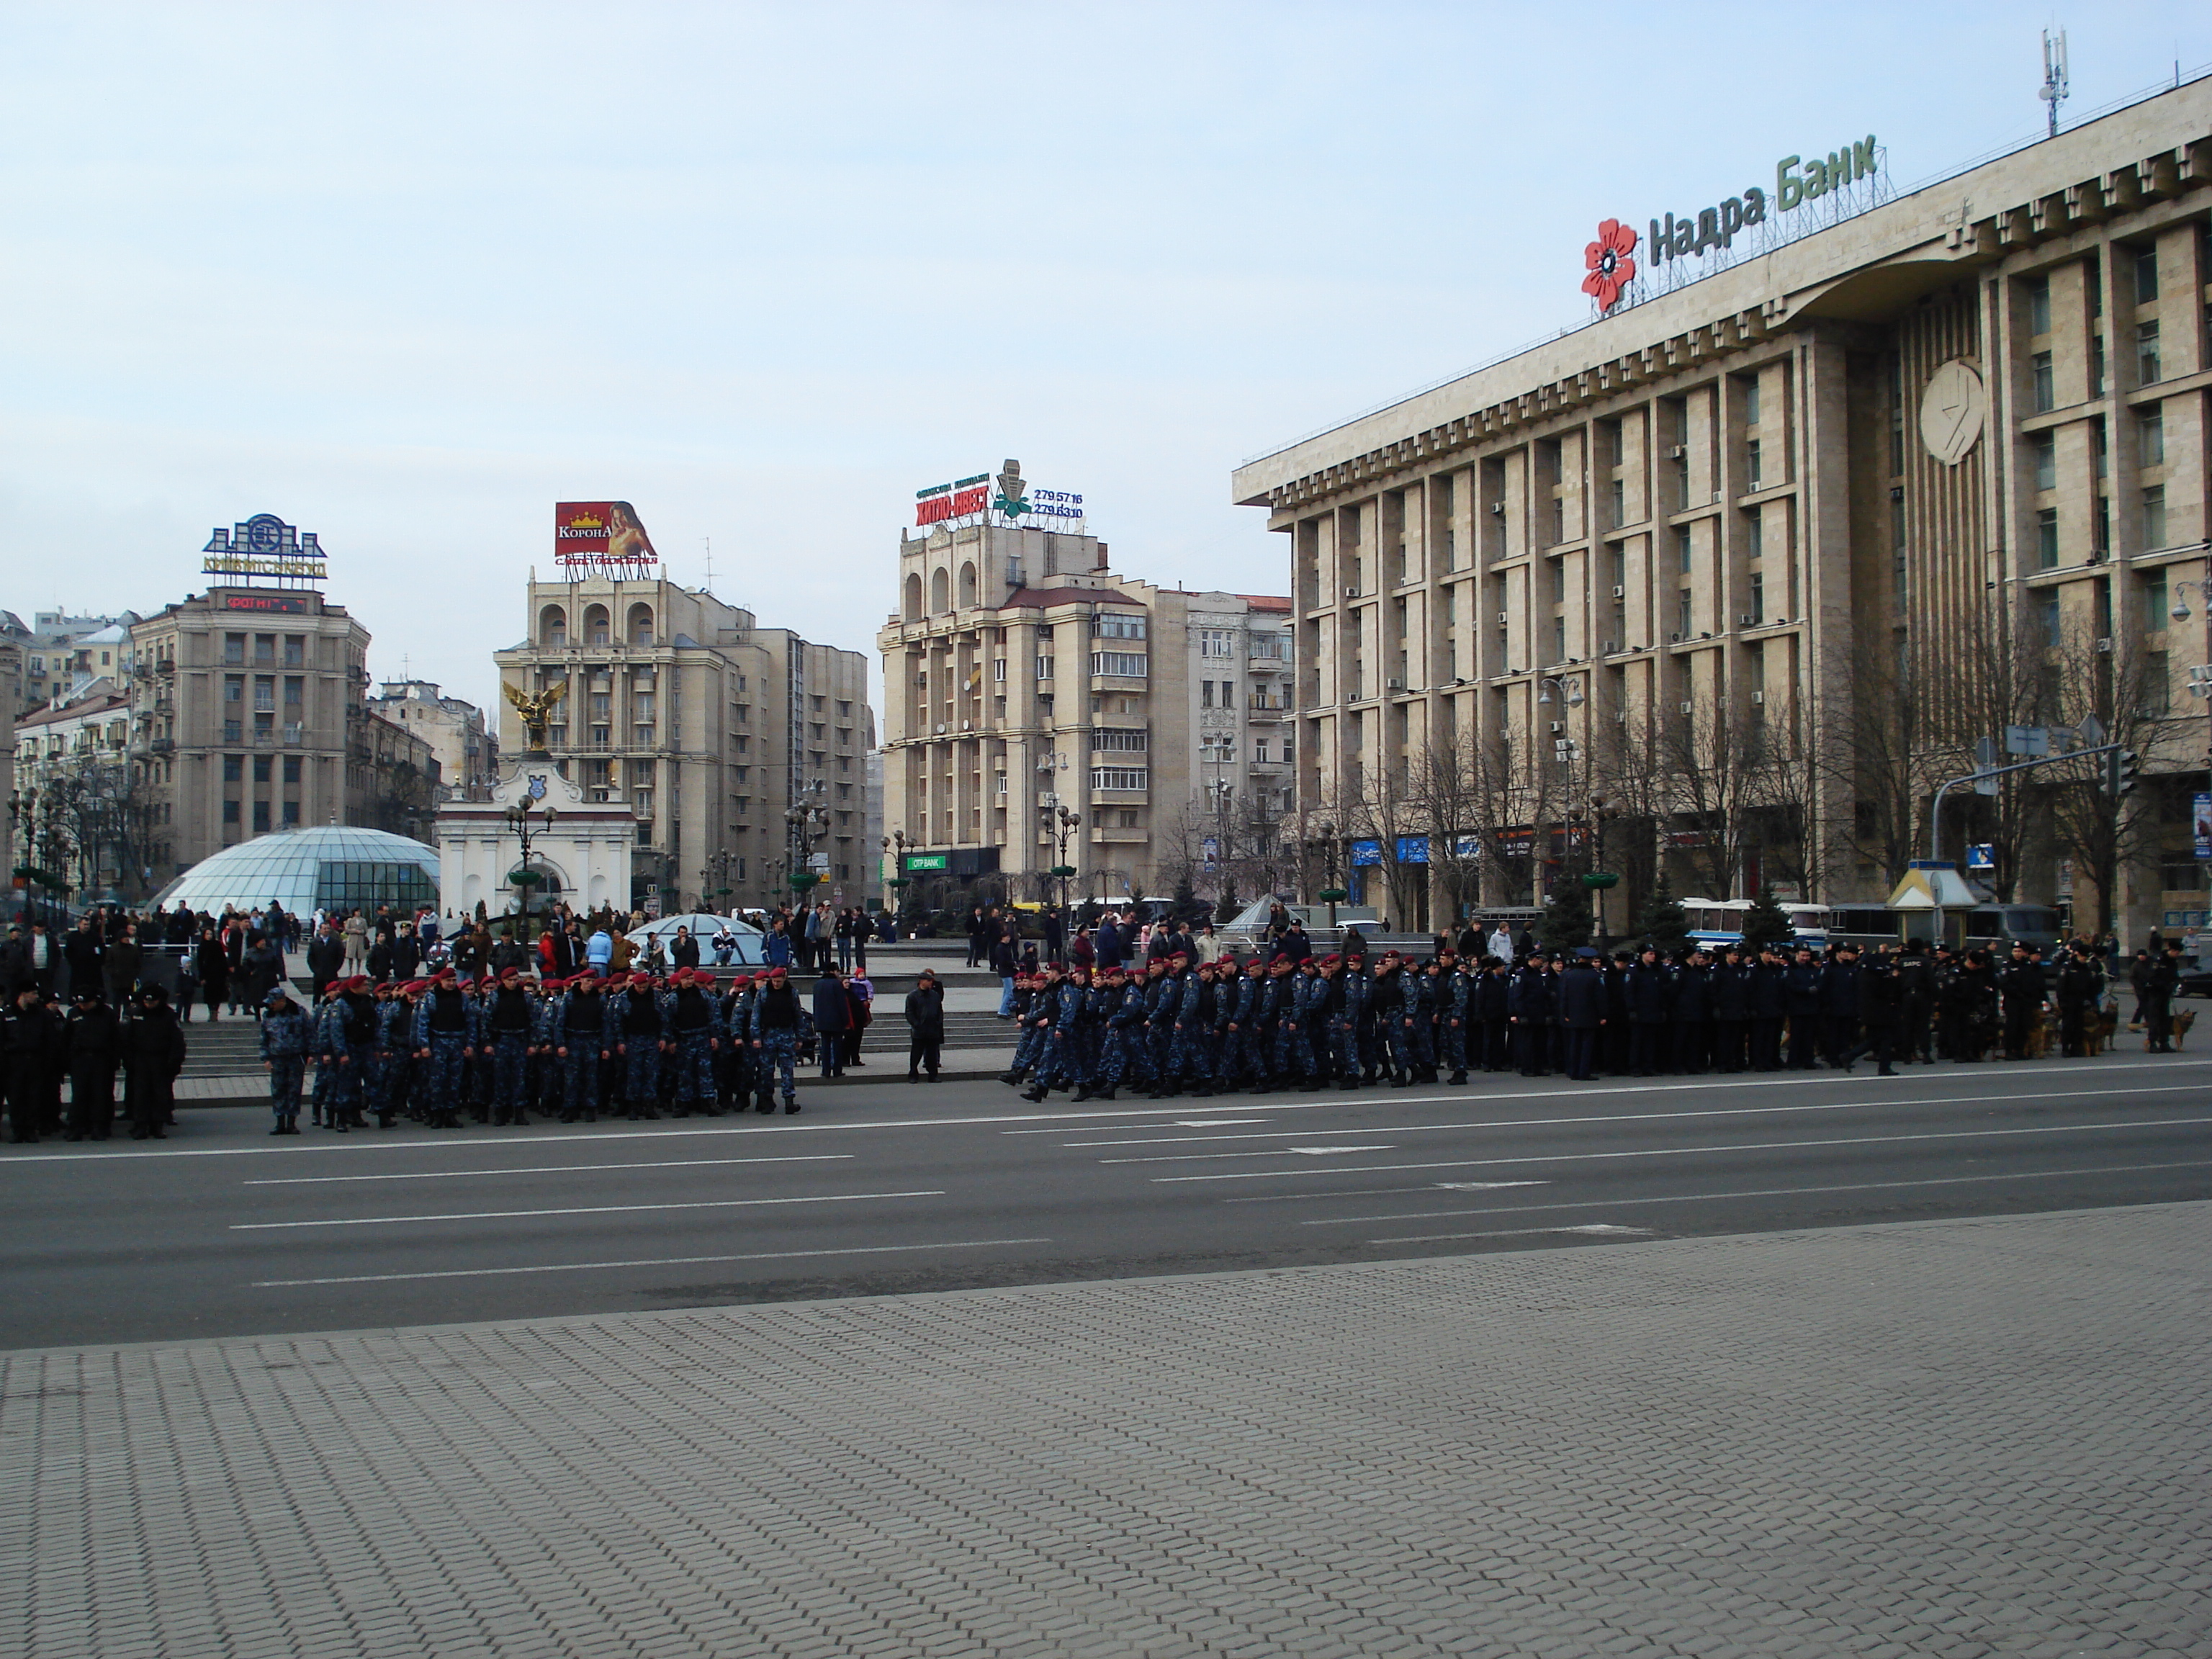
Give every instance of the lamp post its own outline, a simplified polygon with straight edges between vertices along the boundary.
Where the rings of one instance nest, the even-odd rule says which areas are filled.
[[[1068,881],[1078,873],[1077,868],[1068,862],[1066,848],[1069,839],[1081,828],[1081,815],[1072,812],[1063,805],[1055,805],[1056,822],[1055,826],[1058,860],[1050,873],[1059,881],[1060,905],[1064,936],[1069,905]]]
[[[1582,878],[1594,894],[1598,949],[1602,951],[1610,941],[1605,915],[1605,892],[1619,883],[1619,874],[1605,868],[1605,835],[1607,823],[1622,815],[1622,809],[1594,793],[1589,800],[1588,815],[1594,839],[1595,860],[1592,868]]]
[[[537,809],[544,822],[533,830],[532,805],[521,801],[508,806],[504,815],[511,830],[518,836],[520,848],[520,861],[510,879],[521,891],[520,921],[523,944],[530,943],[531,889],[536,884],[538,874],[529,866],[533,839],[551,831],[558,815],[556,807],[549,800]]]
[[[827,816],[821,804],[824,791],[822,779],[814,779],[805,784],[785,814],[793,869],[787,881],[793,894],[802,897],[818,880],[811,867],[812,847],[816,834],[826,824]]]
[[[1539,678],[1538,706],[1550,706],[1557,700],[1568,708],[1580,708],[1586,701],[1579,676],[1545,676]],[[1563,798],[1571,799],[1573,790],[1572,765],[1577,746],[1571,736],[1555,736],[1553,742],[1553,756],[1565,769],[1565,787]],[[1541,886],[1543,861],[1532,859],[1535,882]],[[1542,903],[1545,896],[1540,890],[1532,893],[1534,902]],[[1563,831],[1566,829],[1567,817],[1563,814],[1561,820]]]
[[[892,857],[894,874],[888,878],[886,883],[893,890],[892,911],[895,915],[904,915],[904,893],[911,880],[907,872],[904,860],[909,840],[902,829],[897,829],[883,842],[885,852]]]
[[[1317,896],[1329,907],[1329,927],[1334,931],[1337,927],[1336,905],[1347,897],[1347,890],[1339,884],[1337,875],[1337,828],[1334,821],[1323,821],[1319,827],[1323,844],[1327,884]]]

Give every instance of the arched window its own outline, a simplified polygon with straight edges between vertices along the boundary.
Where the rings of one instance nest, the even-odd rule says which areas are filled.
[[[611,617],[605,606],[595,604],[587,607],[584,616],[584,640],[588,646],[605,647],[611,644]]]
[[[977,576],[975,564],[972,561],[963,563],[959,578],[960,604],[963,609],[971,608],[978,605]]]
[[[950,610],[949,578],[945,569],[940,567],[933,574],[931,609],[933,615]]]
[[[538,636],[540,645],[550,647],[564,647],[567,643],[567,623],[564,608],[556,605],[548,605],[542,609],[539,620]]]
[[[922,616],[922,581],[919,572],[908,574],[905,579],[903,615],[904,620],[919,620]]]
[[[629,643],[634,647],[650,647],[654,643],[653,611],[649,605],[642,603],[632,605],[628,614],[626,633]]]

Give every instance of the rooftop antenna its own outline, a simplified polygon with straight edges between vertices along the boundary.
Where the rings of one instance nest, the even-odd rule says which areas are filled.
[[[2055,137],[2057,131],[2059,106],[2069,94],[2067,40],[2063,27],[2054,35],[2048,28],[2043,32],[2044,82],[2038,96],[2047,104],[2047,136]]]
[[[711,547],[711,536],[702,537],[702,542],[705,550],[705,587],[707,592],[712,593],[713,580]]]

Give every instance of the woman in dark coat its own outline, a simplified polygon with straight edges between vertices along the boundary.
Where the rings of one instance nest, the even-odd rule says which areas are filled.
[[[851,1026],[851,1012],[845,986],[834,969],[823,972],[813,989],[812,1012],[817,1033],[822,1077],[827,1079],[842,1075],[845,1036]]]
[[[203,927],[198,944],[193,948],[202,994],[210,1024],[218,1018],[221,1006],[228,1000],[230,968],[228,952],[211,926]]]
[[[247,948],[242,966],[243,983],[242,1004],[257,1020],[262,1012],[269,992],[276,986],[282,974],[282,962],[268,937],[257,934]]]

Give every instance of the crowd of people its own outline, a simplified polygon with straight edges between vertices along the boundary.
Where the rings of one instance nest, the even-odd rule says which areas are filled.
[[[2098,1052],[2117,1023],[2103,957],[2085,942],[2063,949],[2055,964],[2028,944],[2002,952],[1930,949],[1917,940],[1863,954],[1855,946],[1726,945],[1713,949],[1542,951],[1502,931],[1479,951],[1437,950],[1425,958],[1386,949],[1370,961],[1356,930],[1341,954],[1316,957],[1300,931],[1285,930],[1243,962],[1231,952],[1201,961],[1179,947],[1103,967],[1046,964],[1015,978],[1013,1014],[1021,1033],[1006,1080],[1036,1102],[1062,1088],[1079,1099],[1112,1098],[1121,1085],[1146,1088],[1152,1097],[1467,1081],[1474,1071],[1571,1079],[1852,1068],[1870,1057],[1885,1077],[1899,1064],[2032,1060],[2054,1049],[2071,1056]],[[2172,1051],[2179,947],[2164,946],[2137,959],[2137,1020],[2153,1052]]]

